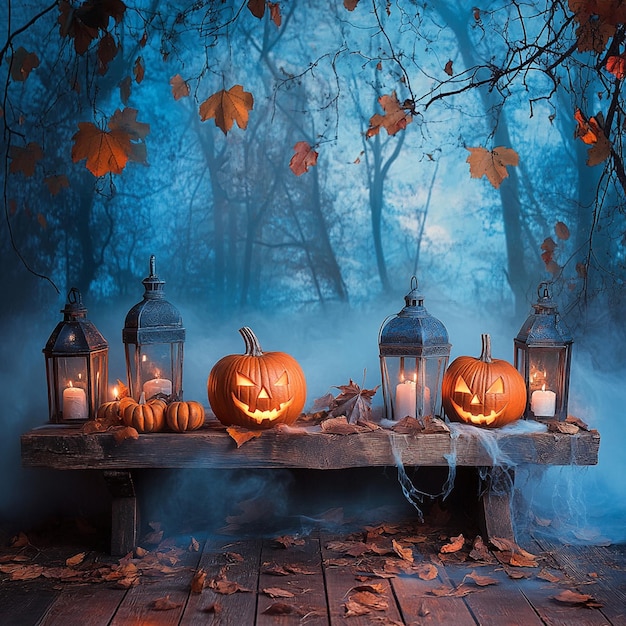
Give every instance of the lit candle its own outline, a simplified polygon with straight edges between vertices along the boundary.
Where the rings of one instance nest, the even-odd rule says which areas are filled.
[[[151,380],[147,381],[143,384],[143,391],[147,399],[149,399],[160,393],[169,396],[172,392],[172,383],[169,379],[159,378],[157,373],[157,377]]]
[[[540,390],[534,391],[531,396],[531,410],[535,416],[542,417],[552,417],[555,415],[556,399],[556,393],[545,389],[545,383]]]
[[[409,380],[405,380],[396,386],[395,407],[394,415],[398,420],[407,416],[416,417],[416,382]]]
[[[85,392],[82,388],[74,387],[70,380],[68,387],[63,390],[63,419],[87,419],[88,415],[86,396]]]

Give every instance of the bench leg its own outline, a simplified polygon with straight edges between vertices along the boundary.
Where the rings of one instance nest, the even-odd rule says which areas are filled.
[[[138,526],[138,511],[136,494],[131,472],[127,471],[107,470],[102,473],[112,498],[111,555],[124,555],[133,550],[136,545]]]
[[[498,537],[515,541],[514,531],[511,518],[510,499],[512,495],[514,482],[514,471],[495,467],[490,470],[486,489],[480,499],[480,522],[483,538],[487,541],[494,537]]]

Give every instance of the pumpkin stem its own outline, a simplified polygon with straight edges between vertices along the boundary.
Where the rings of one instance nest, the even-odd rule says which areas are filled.
[[[492,363],[491,348],[491,339],[489,334],[481,334],[482,348],[480,357],[480,361],[487,363]]]
[[[239,328],[239,331],[243,338],[245,343],[245,354],[251,356],[262,356],[263,354],[259,341],[254,333],[251,328],[247,327]]]

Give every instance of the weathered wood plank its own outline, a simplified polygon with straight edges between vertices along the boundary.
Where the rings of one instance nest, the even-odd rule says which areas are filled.
[[[327,548],[328,542],[337,537],[322,533],[320,540],[326,583],[326,589],[330,622],[331,626],[365,626],[374,623],[404,623],[390,583],[388,579],[375,579],[376,584],[382,588],[383,592],[376,595],[387,607],[361,615],[348,615],[346,602],[350,600],[353,589],[364,584],[356,579],[355,573],[350,566],[335,566],[327,562],[343,555]]]
[[[313,626],[328,626],[329,621],[319,539],[307,537],[302,545],[293,545],[288,548],[278,547],[275,541],[265,540],[262,549],[256,626],[284,626],[305,624]],[[293,597],[271,597],[271,591],[276,589],[294,593]],[[277,604],[292,607],[292,611],[281,615],[275,610]],[[285,576],[275,574],[283,571],[289,574]]]
[[[476,590],[464,596],[464,600],[480,626],[502,626],[506,624],[524,624],[524,626],[541,626],[543,623],[528,600],[520,590],[519,586],[508,577],[506,573],[496,566],[483,566],[477,573],[482,576],[488,576],[498,581],[497,583],[485,586],[476,586],[468,579],[467,586]],[[448,569],[451,581],[458,587],[472,570],[460,565],[452,569]]]
[[[33,580],[26,583],[14,582],[0,584],[0,623],[4,626],[24,626],[28,624],[38,624],[40,619],[44,616],[60,593],[57,589],[51,589],[48,584],[44,585]]]
[[[37,626],[67,626],[73,624],[81,624],[81,626],[104,626],[109,625],[126,592],[124,589],[115,589],[101,584],[82,587],[67,586],[52,604]]]
[[[565,545],[544,537],[539,537],[534,539],[542,547],[571,578],[573,585],[579,585],[577,589],[580,593],[588,594],[602,604],[600,611],[613,625],[626,626],[626,547],[620,546]]]
[[[443,582],[440,578],[429,581],[424,581],[414,576],[408,577],[403,576],[391,579],[391,583],[393,588],[404,619],[406,624],[414,624],[439,626],[443,624],[454,624],[454,626],[476,626],[475,621],[462,598],[451,596],[439,597],[433,594],[432,590],[442,586]]]
[[[597,464],[600,436],[597,431],[583,432],[573,435],[558,433],[516,433],[512,431],[490,431],[490,446],[485,446],[473,427],[454,426],[454,438],[447,433],[414,434],[399,434],[385,429],[348,435],[337,435],[300,429],[296,431],[280,428],[269,430],[238,449],[223,427],[213,424],[194,432],[141,434],[137,440],[128,439],[117,445],[111,433],[84,435],[73,425],[49,425],[32,430],[21,437],[22,465],[67,469],[111,469],[204,467],[209,468],[285,468],[340,469],[351,467],[394,466],[399,458],[406,466],[446,466],[452,454],[458,466],[491,466],[498,463],[491,451],[494,446],[514,464],[590,465]]]
[[[198,571],[203,570],[206,574],[207,586],[199,593],[191,593],[180,622],[180,626],[205,626],[213,624],[223,626],[255,625],[261,546],[261,540],[255,539],[242,540],[208,539],[205,544],[204,550],[198,565]],[[240,591],[229,594],[219,593],[207,584],[212,580],[226,580],[237,584],[249,591]]]
[[[149,624],[153,626],[171,626],[178,625],[190,593],[192,578],[200,558],[200,553],[187,551],[181,552],[181,560],[174,565],[176,572],[168,575],[160,574],[151,579],[147,575],[142,576],[141,583],[129,589],[125,595],[109,626],[126,626],[130,624]],[[157,610],[155,603],[165,600],[175,606],[168,610]]]

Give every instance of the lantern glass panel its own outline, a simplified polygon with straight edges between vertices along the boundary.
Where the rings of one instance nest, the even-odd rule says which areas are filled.
[[[395,357],[389,356],[381,358],[381,369],[383,380],[383,392],[385,408],[385,414],[388,419],[401,419],[407,416],[421,418],[441,415],[441,383],[447,363],[447,357]]]
[[[182,341],[177,343],[133,344],[125,344],[130,395],[138,401],[143,391],[146,400],[159,394],[182,399],[182,377],[183,345]]]

